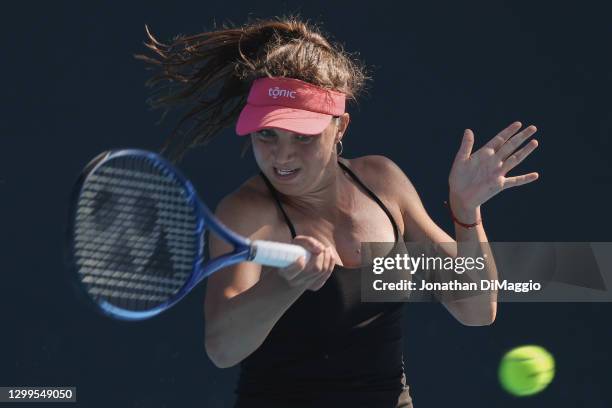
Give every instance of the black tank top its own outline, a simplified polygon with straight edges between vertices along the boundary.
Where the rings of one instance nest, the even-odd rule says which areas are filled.
[[[404,373],[403,356],[402,321],[403,303],[361,303],[360,269],[336,265],[330,277],[323,287],[315,292],[306,290],[291,306],[278,321],[261,346],[243,361],[236,391],[238,395],[236,407],[277,406],[291,407],[300,406],[349,406],[396,407],[401,393],[404,400],[409,399]],[[399,230],[392,215],[382,202],[346,165],[337,162],[367,194],[384,210],[393,226],[396,244],[399,239]],[[295,228],[283,208],[277,192],[267,178],[261,173],[287,224],[292,236],[296,236]]]

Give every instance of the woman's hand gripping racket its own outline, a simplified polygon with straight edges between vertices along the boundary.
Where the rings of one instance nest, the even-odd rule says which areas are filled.
[[[71,277],[100,311],[114,318],[125,320],[140,320],[152,317],[171,307],[184,297],[203,279],[222,268],[245,261],[251,261],[274,267],[286,267],[303,255],[308,262],[310,255],[302,246],[266,241],[252,241],[235,233],[220,223],[198,197],[191,183],[165,159],[154,153],[140,150],[121,150],[102,153],[86,166],[74,189],[68,223],[68,253]],[[235,246],[233,251],[213,259],[206,259],[204,234],[207,229]]]

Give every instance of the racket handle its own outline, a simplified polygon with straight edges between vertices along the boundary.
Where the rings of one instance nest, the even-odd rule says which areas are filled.
[[[306,249],[301,246],[290,244],[261,240],[254,240],[251,245],[251,255],[249,260],[263,265],[278,267],[285,267],[293,263],[301,256],[305,257],[307,263],[311,255]]]

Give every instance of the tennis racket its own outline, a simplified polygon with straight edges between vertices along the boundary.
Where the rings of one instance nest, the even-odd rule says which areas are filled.
[[[277,267],[286,267],[302,256],[309,258],[309,252],[300,246],[268,241],[250,240],[235,233],[222,224],[199,199],[193,186],[180,172],[161,156],[147,151],[131,149],[104,152],[91,161],[82,172],[74,188],[69,213],[67,245],[70,278],[86,300],[105,315],[122,320],[141,320],[150,318],[170,308],[183,298],[204,279],[224,267],[246,261]],[[234,246],[233,251],[212,259],[206,257],[205,234],[209,230]]]

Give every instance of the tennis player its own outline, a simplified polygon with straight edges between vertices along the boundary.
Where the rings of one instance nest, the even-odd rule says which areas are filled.
[[[346,103],[355,99],[367,78],[360,62],[326,39],[318,28],[293,17],[256,21],[237,28],[224,28],[174,40],[170,45],[160,43],[148,32],[148,45],[156,57],[137,56],[160,68],[149,84],[168,81],[151,100],[154,106],[168,109],[182,106],[190,109],[165,147],[165,153],[177,161],[189,147],[205,143],[223,129],[236,123],[236,133],[250,144],[260,171],[221,201],[215,215],[231,229],[246,237],[300,244],[313,254],[307,263],[303,258],[285,269],[270,269],[246,262],[225,269],[209,277],[205,300],[205,350],[217,367],[241,366],[235,407],[413,407],[404,373],[402,327],[402,303],[361,303],[360,295],[361,242],[415,241],[436,243],[487,242],[480,215],[480,205],[502,190],[537,180],[537,172],[508,178],[504,176],[538,146],[534,139],[518,149],[537,130],[533,125],[522,130],[519,122],[512,123],[476,152],[472,152],[474,133],[466,129],[449,177],[449,207],[455,223],[454,240],[430,219],[408,177],[389,158],[373,155],[350,159],[342,157],[343,142],[349,125]],[[443,304],[456,319],[467,326],[492,324],[496,315],[496,299],[482,303],[466,299]],[[210,255],[216,256],[231,250],[227,243],[210,236]],[[489,263],[485,271],[486,279],[496,278],[495,266]],[[458,244],[449,256],[458,256]]]

